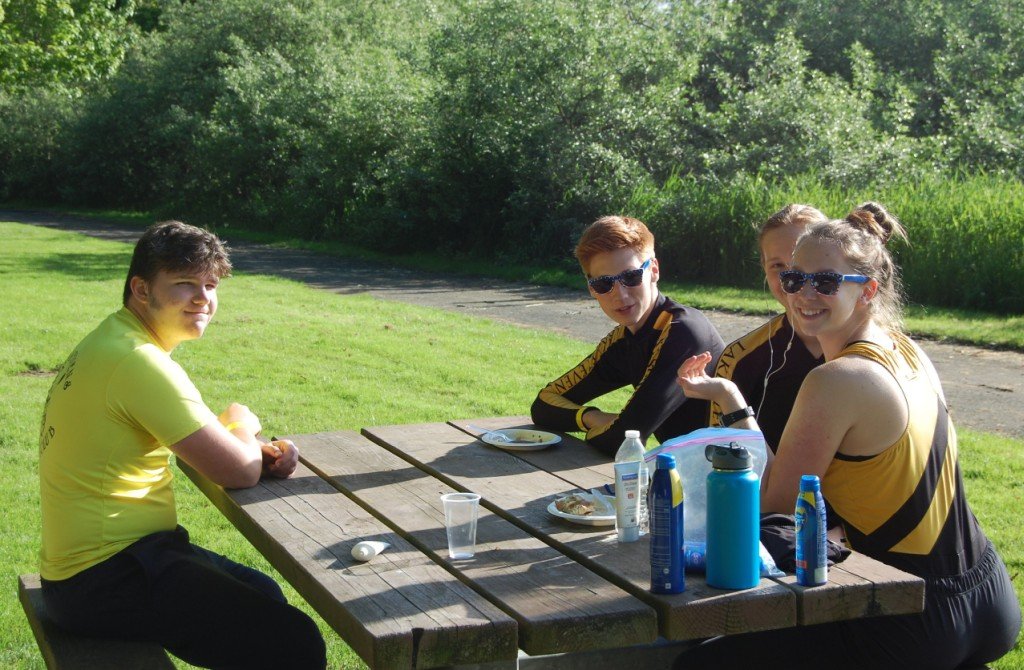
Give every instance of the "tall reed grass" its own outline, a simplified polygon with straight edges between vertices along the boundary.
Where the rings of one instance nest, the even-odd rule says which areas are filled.
[[[648,222],[658,239],[659,256],[673,278],[712,284],[749,286],[760,281],[756,244],[757,228],[769,214],[794,201],[814,205],[830,216],[841,217],[857,205],[870,199],[882,203],[906,225],[911,244],[895,244],[892,251],[903,270],[908,299],[913,303],[1011,313],[1024,312],[1024,183],[1001,176],[983,175],[948,177],[932,176],[872,188],[852,189],[828,183],[811,173],[773,182],[758,175],[744,175],[727,183],[672,175],[661,185],[646,183],[637,188],[624,210]]]

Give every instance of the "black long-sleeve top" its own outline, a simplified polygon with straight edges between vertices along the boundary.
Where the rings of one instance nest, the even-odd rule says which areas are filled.
[[[810,371],[824,362],[824,357],[815,358],[807,349],[802,340],[796,336],[785,314],[780,314],[727,346],[718,361],[715,375],[733,380],[755,412],[757,422],[769,447],[776,451],[802,382]],[[718,423],[719,408],[713,403],[711,408],[710,425]]]
[[[531,408],[532,421],[537,425],[560,431],[586,431],[586,442],[612,457],[624,438],[624,430],[640,430],[642,442],[652,433],[661,441],[707,426],[710,404],[702,400],[687,399],[676,381],[678,368],[687,357],[708,351],[714,356],[708,367],[710,375],[725,344],[715,328],[699,310],[684,306],[660,294],[651,315],[634,335],[624,326],[618,326],[602,339],[594,351],[577,365],[541,390]],[[626,385],[633,386],[634,392],[613,423],[587,431],[581,419],[587,402]]]

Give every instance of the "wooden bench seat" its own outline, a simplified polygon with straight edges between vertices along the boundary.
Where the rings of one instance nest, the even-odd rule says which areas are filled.
[[[171,669],[175,667],[164,649],[155,643],[88,637],[67,632],[58,626],[49,618],[41,591],[39,574],[19,575],[18,593],[19,597],[47,667],[51,670],[57,669],[78,670],[107,670],[111,668],[126,670],[152,670]]]

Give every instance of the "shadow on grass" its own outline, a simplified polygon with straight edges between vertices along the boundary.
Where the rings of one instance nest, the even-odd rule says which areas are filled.
[[[0,262],[0,268],[16,272],[42,272],[63,274],[70,279],[89,281],[103,281],[123,277],[126,271],[128,260],[122,250],[115,249],[109,252],[65,253],[57,253],[44,256],[12,259]]]

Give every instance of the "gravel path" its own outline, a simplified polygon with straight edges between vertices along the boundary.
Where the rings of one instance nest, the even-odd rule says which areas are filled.
[[[525,327],[550,329],[584,341],[596,343],[610,329],[611,323],[582,288],[573,290],[431,274],[334,257],[310,251],[279,249],[239,241],[233,243],[227,234],[233,263],[238,271],[271,274],[304,282],[315,287],[343,294],[365,293],[383,299],[439,308],[517,324]],[[1024,439],[1024,354],[930,341],[921,342],[941,376],[956,424]],[[0,210],[0,220],[52,227],[108,239],[133,243],[140,233],[139,229],[70,216],[39,212]],[[763,322],[765,317],[711,311],[706,313],[728,343]],[[552,370],[553,376],[563,370]]]

